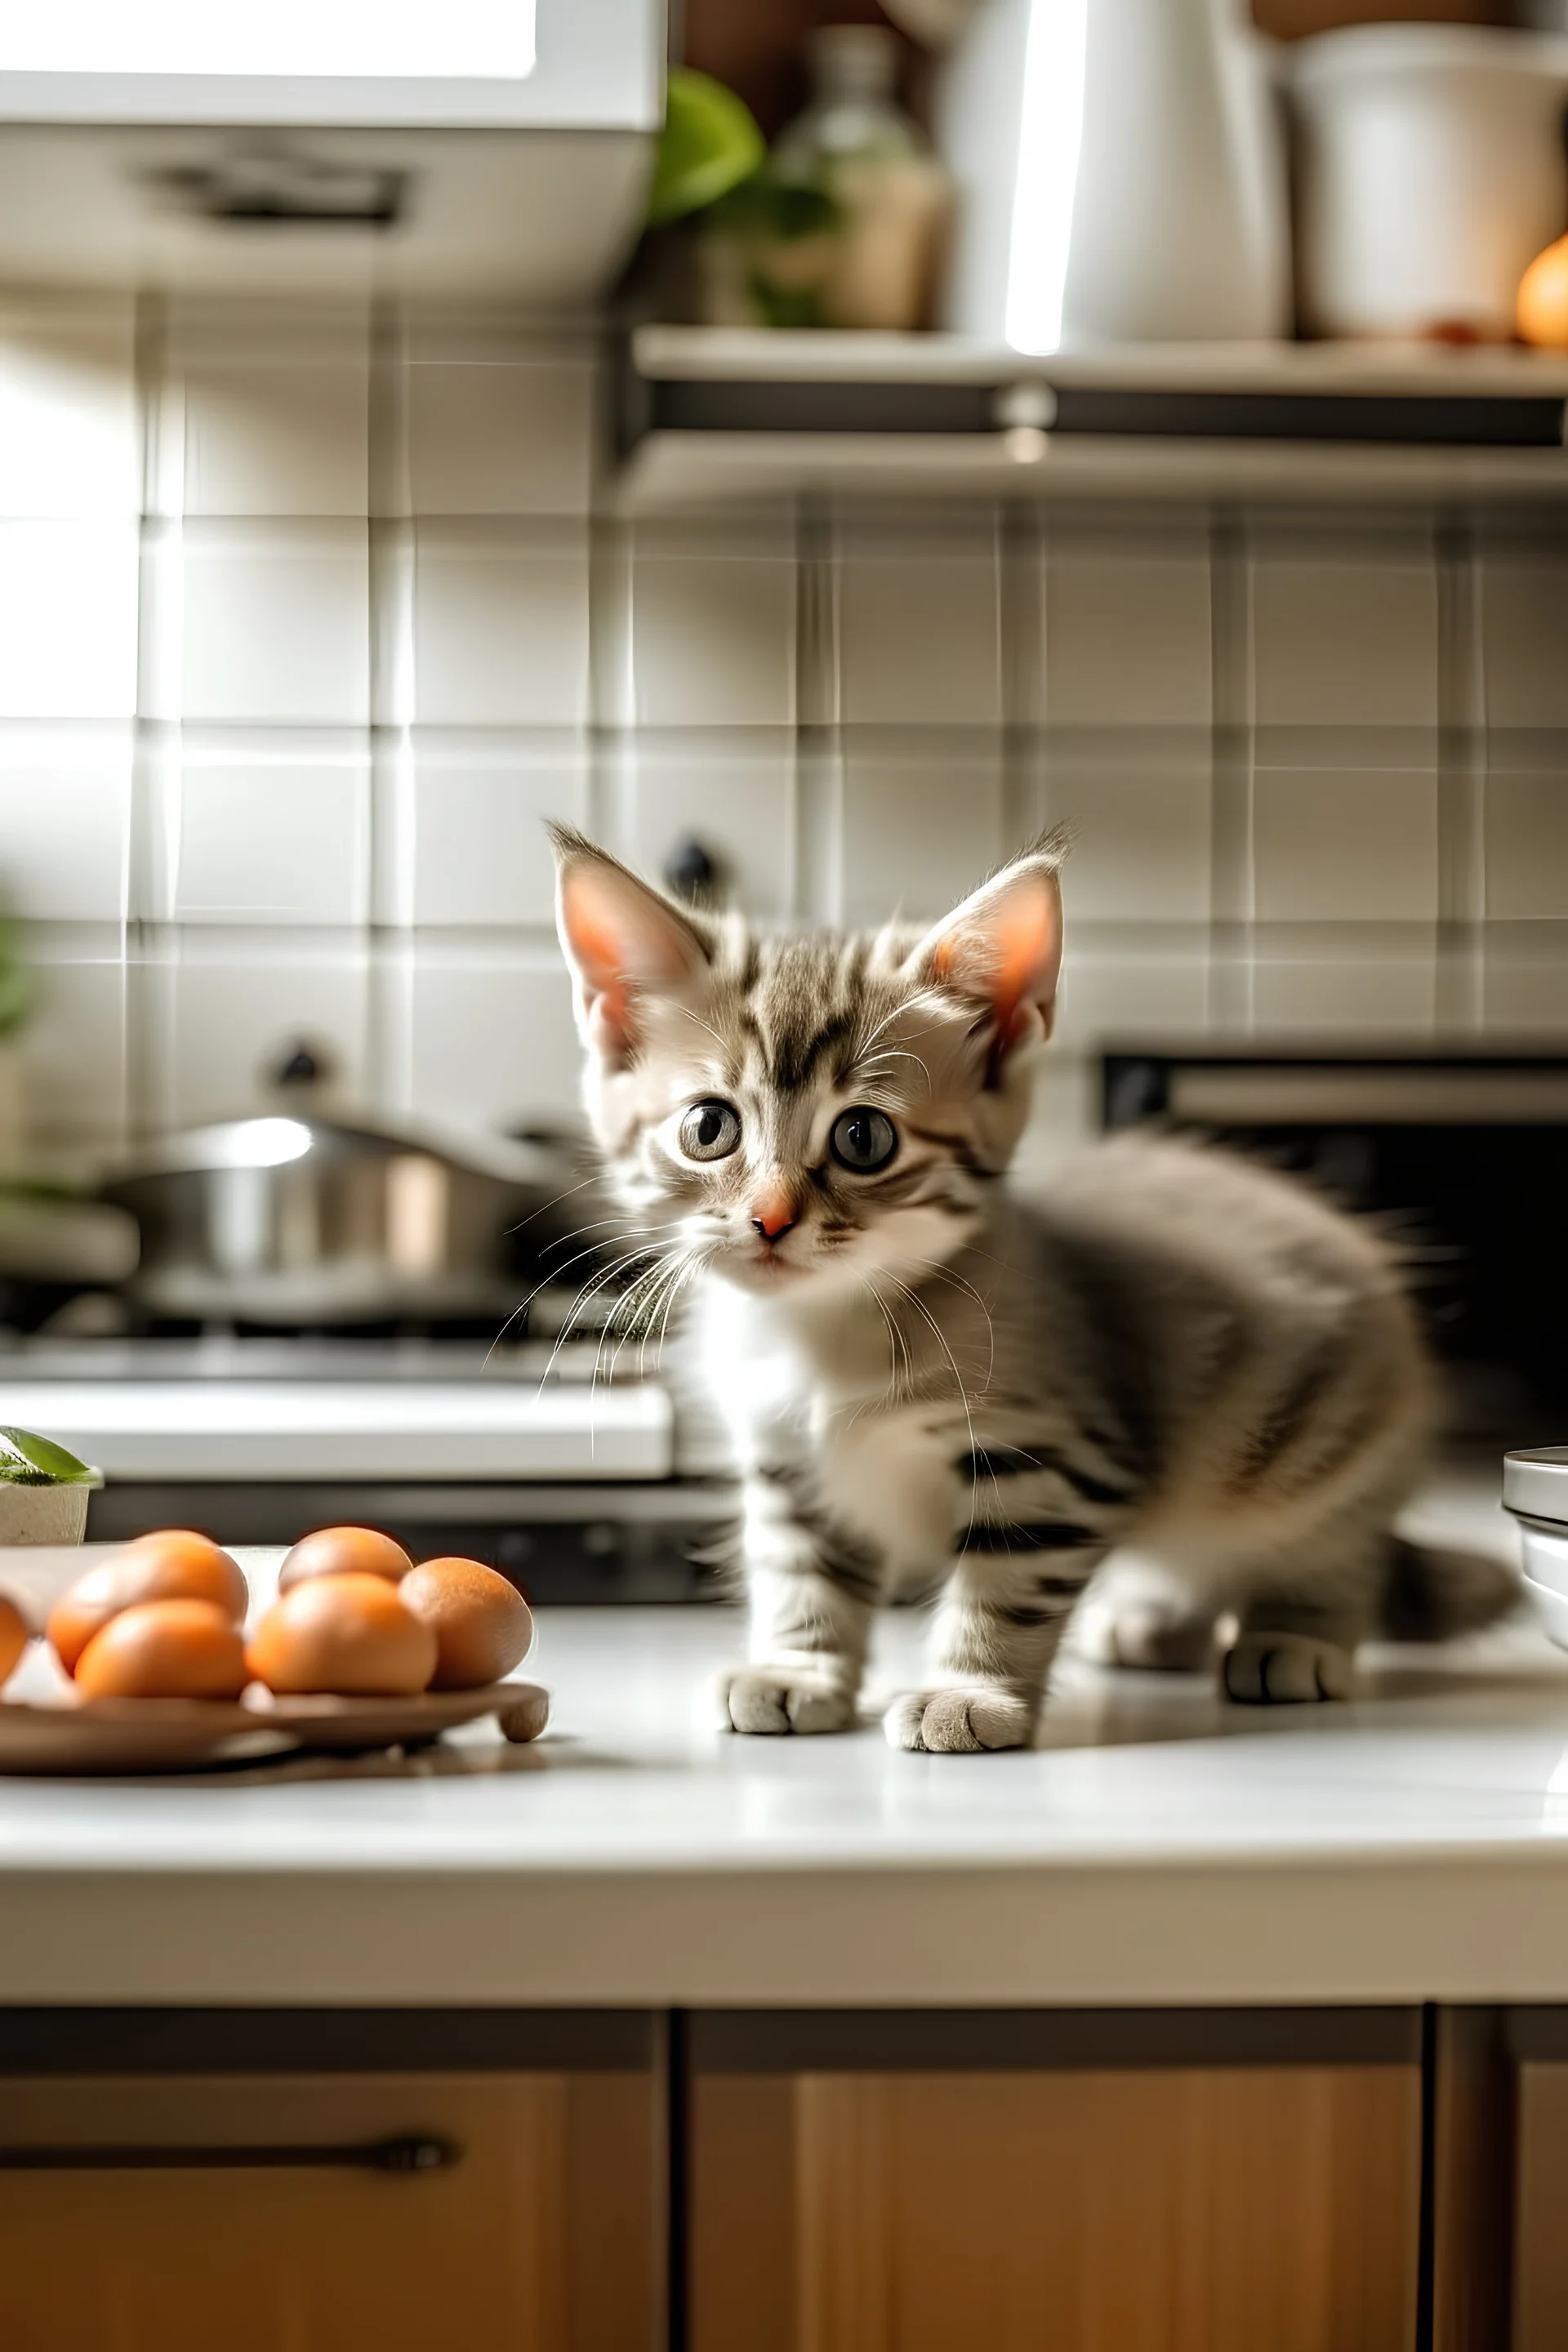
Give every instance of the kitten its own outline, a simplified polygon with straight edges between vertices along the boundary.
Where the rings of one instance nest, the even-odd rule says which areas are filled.
[[[1222,1618],[1236,1627],[1219,1668],[1237,1701],[1316,1700],[1346,1693],[1355,1643],[1374,1630],[1426,1639],[1490,1622],[1517,1597],[1502,1568],[1396,1544],[1391,1524],[1421,1469],[1431,1409],[1428,1368],[1394,1261],[1374,1235],[1289,1181],[1213,1150],[1133,1136],[1090,1147],[1060,1170],[1039,1206],[1011,1200],[1002,1181],[1026,1120],[1033,1076],[1051,1029],[1062,942],[1058,841],[1037,843],[929,931],[757,938],[738,919],[681,910],[585,839],[557,830],[560,937],[574,979],[590,1116],[634,1242],[659,1253],[647,1284],[658,1304],[693,1283],[691,1339],[741,1461],[752,1662],[726,1678],[725,1717],[738,1732],[826,1732],[854,1724],[873,1610],[900,1585],[944,1578],[929,1684],[896,1702],[885,1722],[894,1746],[942,1752],[1028,1744],[1068,1616],[1108,1554],[1121,1560],[1095,1650],[1111,1663],[1189,1668],[1212,1654]]]

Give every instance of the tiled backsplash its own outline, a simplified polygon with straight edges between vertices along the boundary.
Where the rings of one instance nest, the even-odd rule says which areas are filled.
[[[840,508],[618,521],[595,489],[602,380],[591,335],[543,337],[496,320],[420,321],[170,310],[149,305],[0,312],[0,882],[29,922],[41,1003],[27,1041],[36,1121],[46,1143],[94,1147],[252,1103],[266,1065],[303,1034],[334,1052],[350,1091],[380,1107],[502,1124],[571,1106],[576,1055],[552,932],[542,814],[571,817],[654,872],[689,836],[721,856],[742,901],[769,920],[934,913],[1043,821],[1074,824],[1058,1115],[1080,1117],[1089,1051],[1104,1035],[1568,1034],[1568,541],[1515,514]]]

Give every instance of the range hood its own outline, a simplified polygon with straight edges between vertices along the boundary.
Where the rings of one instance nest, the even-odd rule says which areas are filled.
[[[167,286],[214,291],[395,291],[437,297],[484,295],[553,309],[590,302],[615,273],[637,233],[663,101],[665,0],[273,0],[233,10],[199,0],[54,0],[47,8],[11,11],[0,37],[0,281],[53,287]]]

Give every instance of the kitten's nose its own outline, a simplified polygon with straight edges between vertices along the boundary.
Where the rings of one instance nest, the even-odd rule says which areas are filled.
[[[763,1240],[771,1244],[779,1241],[796,1223],[794,1202],[783,1195],[775,1195],[758,1204],[757,1213],[752,1215],[750,1222],[754,1232]]]

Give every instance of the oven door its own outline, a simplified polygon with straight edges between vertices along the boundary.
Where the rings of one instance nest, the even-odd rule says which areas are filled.
[[[1197,1133],[1305,1178],[1342,1206],[1373,1216],[1404,1259],[1436,1352],[1447,1375],[1450,1435],[1516,1444],[1555,1442],[1568,1409],[1568,1257],[1559,1238],[1568,1191],[1568,1058],[1544,1055],[1430,1055],[1366,1052],[1347,1055],[1147,1050],[1133,1046],[1108,1050],[1102,1061],[1102,1114],[1109,1130],[1143,1124]]]

